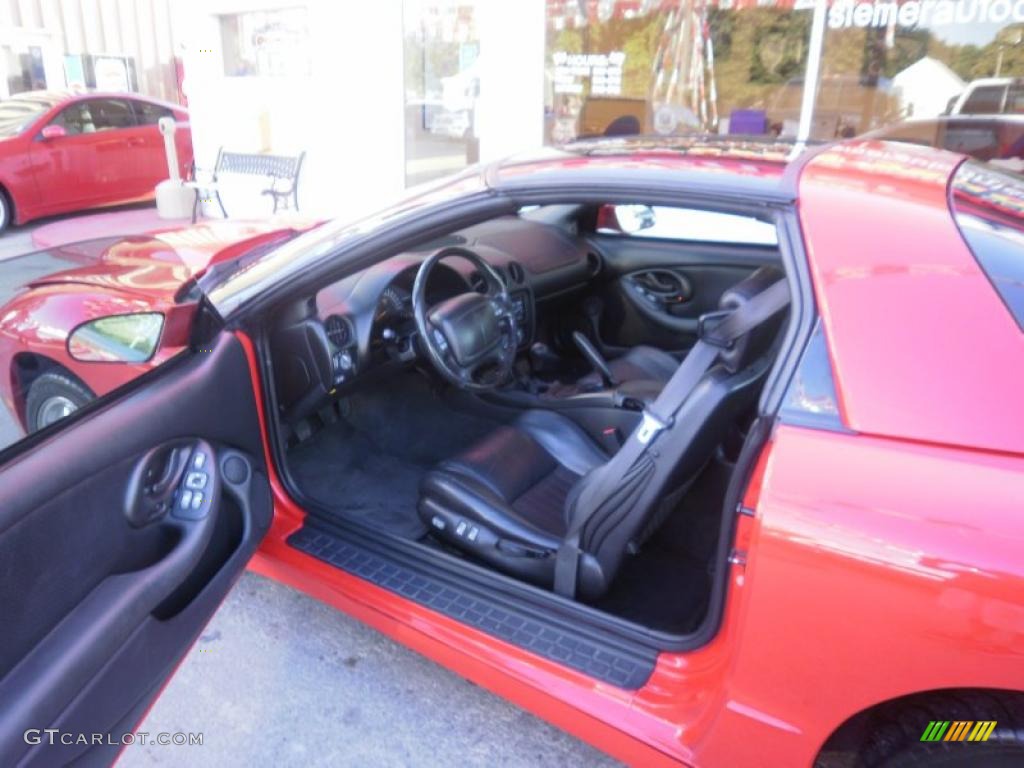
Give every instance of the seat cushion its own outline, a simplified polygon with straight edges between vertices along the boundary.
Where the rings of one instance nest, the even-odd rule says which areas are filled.
[[[663,385],[669,380],[681,363],[669,353],[651,346],[640,345],[630,349],[622,355],[609,361],[609,367],[615,380],[620,383],[642,380],[654,381]],[[593,372],[580,379],[579,385],[584,388],[598,388],[603,384],[598,374]]]
[[[539,551],[557,550],[566,530],[566,499],[579,478],[609,458],[575,423],[556,413],[544,411],[528,411],[511,425],[500,427],[460,455],[444,462],[426,475],[421,487],[420,514],[435,533],[457,545],[465,540],[451,533],[460,518],[480,524],[500,539],[518,543]]]

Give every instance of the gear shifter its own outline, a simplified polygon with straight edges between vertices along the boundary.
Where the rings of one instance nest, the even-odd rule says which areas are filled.
[[[611,388],[615,387],[617,383],[614,378],[607,362],[588,338],[583,334],[576,330],[572,335],[573,340],[581,353],[587,360],[602,379],[605,386]]]

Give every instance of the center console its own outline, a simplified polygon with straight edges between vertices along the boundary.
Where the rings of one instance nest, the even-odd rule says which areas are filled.
[[[527,348],[532,342],[534,334],[534,303],[532,294],[528,288],[519,288],[509,292],[510,301],[516,324],[517,346],[520,350]]]

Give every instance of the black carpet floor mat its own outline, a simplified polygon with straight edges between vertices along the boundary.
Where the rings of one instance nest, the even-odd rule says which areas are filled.
[[[357,519],[367,524],[406,538],[418,539],[427,531],[415,512],[420,481],[428,467],[387,454],[380,453],[369,439],[345,422],[341,421],[323,428],[289,453],[289,466],[300,488],[327,511],[351,519]]]
[[[362,522],[406,538],[419,539],[427,533],[416,511],[420,482],[424,474],[440,461],[460,453],[494,428],[497,423],[452,409],[435,394],[426,378],[415,372],[398,375],[367,392],[361,392],[343,401],[341,420],[324,426],[288,453],[289,467],[299,487],[329,513]]]

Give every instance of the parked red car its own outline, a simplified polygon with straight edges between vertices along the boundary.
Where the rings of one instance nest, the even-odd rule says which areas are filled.
[[[182,178],[194,158],[187,112],[183,107],[131,94],[83,92],[35,92],[21,93],[0,102],[0,232],[12,223],[21,224],[40,217],[109,205],[153,199],[156,184],[169,177],[163,139],[156,124],[161,117],[173,117],[178,123],[175,139]]]
[[[149,353],[160,364],[0,452],[0,746],[5,765],[111,761],[244,566],[308,592],[630,764],[714,766],[1019,765],[1024,757],[1024,411],[1018,383],[1024,378],[1024,181],[958,155],[918,147],[860,140],[796,156],[786,144],[674,138],[588,142],[463,173],[356,225],[328,224],[224,260],[155,304],[123,286],[124,270],[94,265],[88,290],[126,301],[108,323],[70,331],[22,306],[22,320],[66,344],[82,380]],[[70,282],[31,287],[38,301],[74,290]],[[111,734],[101,742],[74,739],[77,733]]]
[[[194,302],[177,303],[176,297],[185,283],[219,263],[285,239],[314,223],[293,221],[290,228],[274,222],[210,221],[179,232],[173,229],[148,236],[112,237],[59,246],[4,261],[0,271],[0,292],[0,372],[0,401],[14,418],[16,431],[7,433],[0,426],[0,447],[23,435],[41,429],[169,359],[187,346]],[[87,360],[77,359],[69,340],[76,328],[97,320],[126,313],[153,313],[166,319],[161,325],[159,349],[150,354],[131,354],[127,362],[124,349],[115,349],[109,356],[121,364],[103,365],[104,350],[96,348]]]

